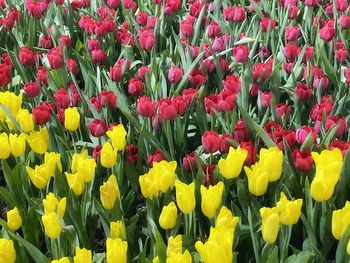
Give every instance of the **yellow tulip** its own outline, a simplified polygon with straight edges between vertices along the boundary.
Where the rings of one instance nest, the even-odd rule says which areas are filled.
[[[78,246],[76,249],[76,256],[74,258],[74,263],[92,263],[92,254],[91,250],[84,249],[86,248],[80,249]]]
[[[330,199],[334,193],[334,189],[339,179],[342,167],[343,161],[343,157],[341,152],[337,147],[332,150],[325,150],[320,153],[312,152],[312,156],[316,165],[316,173],[314,179],[311,184],[311,196],[317,201],[325,201]]]
[[[46,152],[47,152],[49,140],[49,137],[48,132],[46,127],[43,128],[39,130],[41,131],[34,131],[30,132],[29,136],[27,136],[27,141],[30,147],[33,152],[39,154],[43,154]]]
[[[79,175],[78,173],[73,174],[71,173],[65,172],[65,173],[69,188],[73,191],[76,196],[77,196],[81,195],[84,191],[85,187],[84,181],[82,179]]]
[[[126,241],[122,241],[121,239],[113,239],[107,238],[106,245],[106,251],[107,263],[126,263],[127,261],[127,253],[128,245]]]
[[[272,208],[264,207],[260,209],[260,214],[262,218],[262,234],[263,238],[267,243],[271,244],[275,242],[278,234],[279,228],[279,224],[280,220],[279,217],[278,210],[276,207]]]
[[[167,257],[173,257],[177,254],[181,254],[182,252],[182,246],[183,242],[182,239],[182,235],[177,235],[176,237],[171,236],[168,240],[167,251]]]
[[[232,213],[227,207],[223,206],[222,206],[216,220],[215,224],[216,228],[220,227],[224,227],[229,229],[233,229],[234,230],[236,226],[239,221],[239,217],[232,216],[234,215]]]
[[[52,260],[51,263],[70,263],[70,261],[68,257],[64,257],[58,260]]]
[[[232,254],[232,250],[234,235],[234,228],[218,227],[213,228],[213,226],[210,230],[210,234],[207,242],[213,242],[217,244],[224,249],[225,256],[224,257],[228,262],[232,262],[233,255]]]
[[[16,94],[12,92],[6,91],[7,92],[2,92],[0,98],[0,104],[3,104],[11,114],[15,117],[16,117],[18,113],[21,108],[22,102],[22,93],[21,93],[17,96]],[[4,111],[0,109],[0,120],[4,120],[7,116],[5,112],[2,112]]]
[[[159,257],[157,255],[154,259],[153,257],[152,263],[160,263]]]
[[[80,115],[77,107],[71,107],[66,109],[65,108],[64,117],[65,115],[64,121],[64,125],[67,130],[71,131],[75,131],[79,128],[80,120]]]
[[[192,259],[191,255],[187,249],[184,253],[175,254],[175,255],[169,258],[169,257],[167,258],[166,263],[192,263]]]
[[[45,199],[43,199],[43,203],[45,215],[46,214],[53,212],[57,213],[61,219],[63,217],[65,213],[67,199],[65,198],[63,198],[60,200],[56,197],[54,193],[51,193],[47,194]]]
[[[18,157],[24,153],[26,148],[26,134],[23,133],[18,136],[17,134],[10,134],[9,136],[9,140],[11,151],[12,154],[16,157]]]
[[[154,170],[155,176],[159,186],[160,191],[164,193],[166,193],[170,188],[170,190],[174,187],[176,175],[175,172],[177,165],[176,161],[172,161],[168,162],[164,160],[163,160],[159,162],[154,162],[153,165],[152,169]]]
[[[61,157],[59,153],[51,152],[46,152],[44,158],[44,163],[47,165],[49,174],[54,178],[56,166],[60,172],[62,172],[62,168]]]
[[[89,158],[88,151],[89,150],[85,150],[81,153],[74,153],[72,160],[71,169],[73,173],[77,172],[79,167],[82,166],[83,166],[83,162],[84,160]]]
[[[347,248],[346,246],[347,254],[350,255],[350,238],[347,243]]]
[[[26,109],[20,109],[16,117],[16,120],[19,124],[21,126],[22,132],[24,132],[28,133],[34,130],[34,122],[32,114]]]
[[[16,253],[13,242],[12,240],[9,240],[5,238],[0,238],[0,262],[5,263],[14,263],[16,259]]]
[[[260,158],[259,162],[264,168],[268,175],[268,181],[270,182],[274,182],[280,179],[282,173],[283,159],[283,154],[281,150],[276,147],[272,147],[268,149],[262,148],[260,151]]]
[[[1,148],[0,155],[0,159],[6,159],[10,156],[11,150],[11,149],[8,136],[6,133],[1,133],[0,136],[0,150]]]
[[[184,183],[183,184],[180,180],[176,180],[175,182],[176,194],[176,201],[179,208],[184,214],[188,214],[192,212],[195,208],[196,201],[195,198],[195,192],[194,194],[195,187],[194,182],[188,185]]]
[[[55,212],[51,212],[42,216],[42,221],[44,226],[45,232],[47,236],[54,239],[55,238],[59,237],[61,232],[62,228],[59,221],[59,217]]]
[[[113,146],[113,148],[117,150],[118,151],[120,151],[124,149],[126,145],[126,137],[127,133],[123,125],[121,124],[120,124],[113,127],[112,131],[108,131],[106,132],[107,136],[111,139]]]
[[[103,146],[101,151],[100,162],[101,160],[101,165],[106,168],[111,168],[116,164],[117,160],[117,149],[113,149],[113,146],[108,142],[106,142]]]
[[[166,206],[164,206],[161,213],[159,218],[159,222],[160,226],[164,229],[171,229],[176,225],[177,215],[177,208],[174,202],[172,202]]]
[[[289,225],[296,224],[299,219],[300,218],[303,201],[302,199],[298,199],[290,202],[282,191],[280,195],[280,200],[278,201],[276,206],[279,212],[280,218],[280,223],[285,225]]]
[[[20,215],[19,211],[16,206],[14,209],[8,211],[7,214],[7,223],[9,228],[13,231],[17,231],[22,225],[22,219]]]
[[[101,187],[100,185],[100,197],[102,204],[105,209],[111,209],[113,208],[116,201],[120,198],[120,194],[119,189],[115,175],[111,175],[106,182],[105,181]]]
[[[243,150],[239,147],[236,149],[230,146],[228,155],[227,155],[226,159],[221,158],[218,163],[219,170],[222,175],[227,179],[231,179],[235,178],[239,176],[242,170],[243,165],[246,159],[248,153],[247,150]]]
[[[153,199],[151,198],[156,197],[159,195],[160,189],[158,182],[156,177],[155,170],[151,169],[149,172],[139,177],[139,182],[141,190],[142,195],[146,198]]]
[[[120,221],[112,222],[110,224],[111,238],[114,239],[121,238],[119,239],[126,240],[126,229],[124,224],[123,221],[119,220]]]
[[[39,189],[44,189],[42,188],[46,187],[49,182],[50,178],[50,174],[48,172],[47,166],[44,164],[41,165],[37,166],[36,164],[35,169],[33,169],[27,165],[26,170],[32,183],[33,183],[35,187]]]
[[[269,177],[268,172],[260,163],[255,163],[257,164],[252,165],[251,168],[245,166],[244,169],[248,179],[248,188],[250,193],[256,196],[260,196],[265,194],[267,190]]]
[[[195,243],[195,247],[199,254],[200,254],[201,258],[204,263],[217,263],[219,259],[220,261],[218,262],[223,263],[232,263],[232,254],[230,258],[226,253],[225,247],[224,246],[213,241],[208,241],[203,244],[200,240]]]
[[[348,228],[350,224],[350,201],[347,201],[345,205],[342,209],[334,210],[332,214],[332,233],[334,237],[338,240],[341,238]]]
[[[204,187],[206,186],[201,185],[201,190],[200,188],[201,196],[201,206],[203,214],[209,218],[213,218],[215,215],[216,211],[221,203],[222,199],[222,196],[224,185],[222,182],[220,182],[214,186],[209,185],[209,188]]]

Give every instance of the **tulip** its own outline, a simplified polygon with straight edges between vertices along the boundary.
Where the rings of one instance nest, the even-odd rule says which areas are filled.
[[[34,131],[30,132],[29,136],[27,136],[27,141],[30,147],[33,152],[39,154],[43,154],[46,152],[47,152],[49,140],[49,137],[48,132],[46,127],[43,128],[39,130],[41,131]]]
[[[253,165],[252,164],[251,168],[245,166],[244,169],[248,179],[248,188],[250,193],[256,196],[260,196],[265,194],[267,190],[268,184],[268,180],[269,176],[268,171],[259,163],[257,163]]]
[[[163,161],[153,163],[153,167],[152,169],[154,170],[155,176],[157,179],[158,185],[161,192],[166,193],[168,190],[173,188],[175,184],[175,179],[176,175],[175,172],[177,165],[176,161],[172,161],[168,162],[164,160],[161,160]]]
[[[7,214],[7,223],[9,228],[13,231],[17,231],[22,225],[22,219],[20,215],[19,211],[17,207],[16,207],[13,209],[8,211]]]
[[[280,196],[280,200],[278,201],[276,206],[279,212],[280,218],[280,223],[285,225],[289,225],[296,224],[300,217],[301,213],[301,208],[303,203],[303,199],[292,200],[294,201],[289,201],[283,192],[281,192]]]
[[[107,238],[106,245],[106,253],[107,263],[126,263],[127,261],[127,255],[128,243],[125,241],[120,240],[122,239],[113,239]]]
[[[182,247],[183,243],[182,239],[182,235],[178,235],[174,237],[174,236],[169,237],[168,242],[167,250],[166,253],[168,258],[174,257],[177,253],[178,254],[182,253]]]
[[[61,259],[57,260],[52,260],[51,263],[70,263],[70,261],[68,257],[62,257]]]
[[[56,213],[52,212],[42,216],[42,220],[44,227],[46,235],[51,238],[55,238],[59,237],[61,232],[62,228],[60,224],[58,215]]]
[[[115,175],[111,175],[106,182],[105,181],[101,187],[100,185],[100,197],[102,204],[104,208],[109,210],[113,208],[116,201],[120,198],[120,194],[119,189]]]
[[[101,150],[100,161],[101,161],[101,165],[106,168],[111,168],[116,164],[117,160],[117,149],[113,149],[113,147],[110,142],[106,142],[103,146]]]
[[[347,201],[344,207],[340,209],[336,210],[333,211],[332,216],[332,233],[334,237],[338,240],[342,237],[347,230],[350,223],[350,202],[348,201]]]
[[[222,207],[218,215],[215,222],[215,227],[220,228],[218,227],[223,227],[228,229],[232,229],[234,230],[236,226],[239,221],[239,217],[232,216],[234,215],[232,213],[227,207],[223,206]]]
[[[179,263],[177,262],[186,263],[192,263],[192,259],[191,255],[188,250],[184,250],[186,251],[183,253],[175,254],[175,255],[171,257],[167,257],[167,263]]]
[[[215,131],[205,131],[204,135],[202,137],[202,142],[203,148],[206,153],[213,153],[219,150],[219,145],[220,147],[219,141],[220,143],[220,138],[219,134]]]
[[[113,127],[112,131],[108,131],[106,132],[107,136],[111,139],[113,147],[117,150],[119,151],[123,150],[126,146],[126,137],[127,133],[123,125],[121,124],[120,124]]]
[[[20,124],[22,131],[28,133],[34,130],[34,122],[32,114],[26,109],[20,109],[16,117],[16,121]]]
[[[76,196],[77,196],[81,195],[84,191],[85,185],[83,180],[79,175],[78,173],[73,174],[71,173],[65,172],[65,174],[68,184],[69,188],[73,191]]]
[[[48,171],[49,174],[53,177],[55,176],[55,172],[56,166],[60,173],[62,173],[62,168],[61,157],[59,153],[51,152],[46,152],[44,158],[44,163],[46,164]]]
[[[268,149],[262,148],[260,151],[260,161],[259,161],[264,167],[268,174],[268,178],[269,182],[274,182],[278,180],[281,176],[282,172],[283,158],[283,154],[281,150],[280,150],[276,147],[272,147]]]
[[[184,214],[188,214],[192,212],[194,210],[196,202],[195,197],[195,192],[194,194],[195,187],[194,182],[188,185],[178,180],[175,181],[176,195],[176,201],[179,208]]]
[[[0,149],[1,147],[0,155],[0,159],[6,159],[10,156],[11,150],[9,139],[8,135],[4,132],[0,134]]]
[[[162,228],[165,229],[165,230],[174,228],[176,224],[177,216],[177,208],[174,202],[172,202],[166,206],[164,206],[160,215],[159,219],[159,223]]]
[[[45,215],[46,214],[53,212],[57,213],[61,219],[63,217],[65,213],[67,198],[63,198],[60,200],[58,200],[54,193],[50,193],[48,194],[47,194],[45,199],[43,199],[43,203]]]
[[[41,104],[32,109],[33,119],[36,124],[43,125],[50,121],[51,115],[51,109],[48,105],[44,104]]]
[[[209,218],[213,218],[215,215],[217,209],[221,203],[222,199],[222,196],[224,185],[221,181],[217,185],[213,186],[209,186],[209,188],[206,188],[206,187],[202,185],[200,189],[202,199],[201,204],[201,206],[203,214]]]
[[[221,174],[227,179],[232,179],[238,177],[242,170],[243,165],[246,159],[248,153],[247,150],[243,150],[239,147],[236,149],[232,148],[234,147],[229,147],[229,152],[226,158],[226,159],[221,158],[218,163],[218,166]]]
[[[5,238],[0,238],[0,262],[9,263],[14,263],[16,259],[16,252],[15,250],[13,241]]]
[[[164,158],[164,157],[161,151],[157,149],[154,153],[150,153],[147,159],[147,166],[149,167],[153,167],[153,163],[156,162],[160,162],[165,159]]]
[[[278,234],[279,228],[279,224],[280,220],[277,208],[276,207],[272,208],[264,207],[260,209],[260,214],[262,218],[262,234],[263,238],[267,243],[271,244],[275,242]]]
[[[36,164],[35,169],[33,169],[27,165],[26,170],[31,181],[33,183],[35,187],[39,189],[44,189],[42,188],[46,187],[49,182],[51,176],[50,175],[48,172],[48,170],[47,165],[43,164],[41,165],[37,166]]]
[[[86,248],[80,249],[78,246],[76,249],[76,256],[74,258],[74,263],[92,263],[92,254],[91,250],[84,249]]]
[[[92,158],[88,158],[83,160],[78,164],[77,172],[80,178],[85,182],[91,182],[95,175],[96,163],[96,161]]]
[[[123,221],[119,220],[120,221],[112,222],[111,221],[110,226],[111,238],[114,239],[118,239],[126,240],[126,232],[125,223],[124,225]]]
[[[78,129],[80,122],[80,115],[77,108],[75,107],[71,107],[73,108],[69,108],[65,109],[65,115],[64,113],[65,118],[64,125],[66,129],[70,131],[74,131]]]
[[[17,96],[16,94],[12,92],[6,91],[7,92],[2,92],[0,98],[0,104],[3,104],[9,111],[14,117],[16,117],[21,108],[22,102],[22,92],[21,94]],[[4,119],[4,118],[8,116],[0,109],[0,120]]]
[[[151,169],[149,172],[139,177],[139,182],[141,190],[142,195],[146,198],[148,198],[153,199],[151,198],[156,197],[159,195],[160,189],[155,172],[155,170]]]

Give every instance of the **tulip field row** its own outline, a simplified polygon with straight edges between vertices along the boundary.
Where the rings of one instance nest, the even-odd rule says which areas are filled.
[[[0,263],[132,263],[224,263],[241,262],[273,263],[350,262],[350,133],[348,127],[350,119],[350,7],[347,0],[22,0],[0,0]]]

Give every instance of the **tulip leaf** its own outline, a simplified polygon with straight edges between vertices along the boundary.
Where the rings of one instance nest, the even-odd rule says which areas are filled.
[[[300,149],[303,151],[304,150],[310,150],[313,145],[313,141],[314,141],[312,132],[310,132],[307,136],[302,144]]]
[[[12,114],[7,108],[6,106],[0,103],[0,108],[7,116],[12,122],[15,126],[17,131],[20,131],[21,129],[19,124],[16,120],[14,116]]]
[[[50,261],[40,250],[24,239],[18,235],[17,235],[11,231],[10,230],[7,225],[7,224],[4,220],[0,219],[0,225],[4,228],[8,230],[8,232],[7,232],[11,238],[11,239],[15,240],[21,244],[36,263],[50,263]]]
[[[286,263],[310,263],[315,262],[315,255],[313,252],[309,251],[302,251],[297,254],[295,254],[287,258]]]
[[[350,168],[350,150],[348,150],[347,153],[344,158],[341,172],[339,180],[339,182],[336,187],[335,194],[337,207],[343,207],[345,204],[346,200],[348,200],[348,192]]]
[[[330,128],[324,137],[320,144],[321,145],[323,145],[327,147],[330,144],[334,137],[338,129],[340,123],[338,123],[335,125],[331,128]]]
[[[4,187],[0,186],[0,200],[4,202],[8,207],[15,207],[16,205],[16,201],[12,193],[6,189]]]
[[[336,258],[335,256],[336,261],[335,261],[336,263],[349,262],[349,257],[347,254],[347,246],[350,236],[350,227],[348,226],[347,230],[342,236],[338,244],[336,251]]]
[[[147,221],[151,231],[154,236],[155,240],[156,240],[157,254],[159,258],[160,263],[165,263],[166,261],[166,249],[167,249],[163,239],[159,231],[158,230],[156,225],[152,218],[149,216],[147,216]]]

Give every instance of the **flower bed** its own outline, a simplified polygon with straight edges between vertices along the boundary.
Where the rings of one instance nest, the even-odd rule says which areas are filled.
[[[135,262],[226,262],[347,262],[350,258],[350,205],[349,201],[350,167],[350,133],[347,125],[350,114],[350,70],[348,56],[350,19],[348,1],[292,0],[271,1],[139,0],[16,0],[12,1],[0,0],[0,244],[0,263]]]

